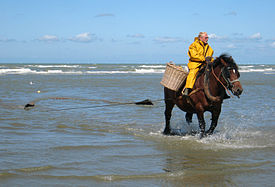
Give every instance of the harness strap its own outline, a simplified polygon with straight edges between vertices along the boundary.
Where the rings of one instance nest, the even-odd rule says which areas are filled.
[[[229,91],[225,85],[224,87],[224,85],[219,79],[216,75],[214,71],[213,66],[211,66],[212,70],[212,73],[216,79],[217,80],[218,80],[227,92],[232,98],[233,96]]]
[[[236,80],[230,81],[231,84],[236,82],[240,82],[239,79],[234,79]]]
[[[188,96],[190,96],[194,94],[199,91],[204,90],[201,88],[196,88],[195,90],[191,91],[191,94],[190,92]]]

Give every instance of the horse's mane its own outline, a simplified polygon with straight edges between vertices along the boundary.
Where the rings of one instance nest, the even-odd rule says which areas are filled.
[[[228,66],[233,68],[238,71],[238,67],[233,58],[231,58],[233,57],[225,53],[223,55],[222,53],[219,57],[214,60],[213,64],[213,68],[214,68],[219,65],[221,64],[221,59],[225,60],[224,61]]]
[[[234,60],[233,60],[232,56],[229,55],[225,53],[222,54],[214,60],[212,64],[213,65],[213,69],[214,68],[222,64],[221,59],[223,59],[226,64],[230,67],[231,67],[238,71],[238,67]],[[204,66],[201,70],[200,68],[197,78],[205,72],[205,70],[206,66]]]

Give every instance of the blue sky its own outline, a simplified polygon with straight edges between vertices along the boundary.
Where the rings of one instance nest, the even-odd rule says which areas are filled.
[[[206,31],[210,37],[209,43],[214,50],[214,56],[218,56],[225,52],[231,54],[238,64],[275,64],[275,0],[269,0],[183,0],[53,0],[0,0],[0,63],[36,63],[147,63],[164,63],[171,60],[182,64],[188,62],[187,50],[189,46],[200,31]]]

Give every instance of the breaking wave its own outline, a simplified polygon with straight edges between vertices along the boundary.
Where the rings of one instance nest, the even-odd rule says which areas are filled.
[[[17,65],[11,64],[4,64],[0,66],[0,75],[15,74],[145,74],[160,73],[158,74],[164,73],[166,65],[161,64],[143,65],[123,65],[119,64],[113,65],[107,64],[91,65],[90,64],[74,65],[76,64],[68,65],[61,64],[57,65],[40,64],[28,65],[24,64],[20,65],[16,64]],[[274,65],[239,65],[239,71],[243,73],[256,72],[261,72],[267,74],[274,74],[275,72]],[[183,65],[184,68],[187,69],[187,65]]]

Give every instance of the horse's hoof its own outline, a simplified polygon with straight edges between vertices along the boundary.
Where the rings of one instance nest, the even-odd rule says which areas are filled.
[[[213,135],[213,132],[206,132],[206,136],[210,136]]]
[[[196,136],[198,133],[196,131],[192,130],[191,131],[190,135],[192,136]]]
[[[201,139],[206,135],[202,132],[200,132],[199,137],[199,139]]]
[[[165,129],[163,132],[164,135],[170,135],[171,134],[171,130],[169,129]]]
[[[191,126],[192,120],[190,121],[186,121],[189,126]]]

